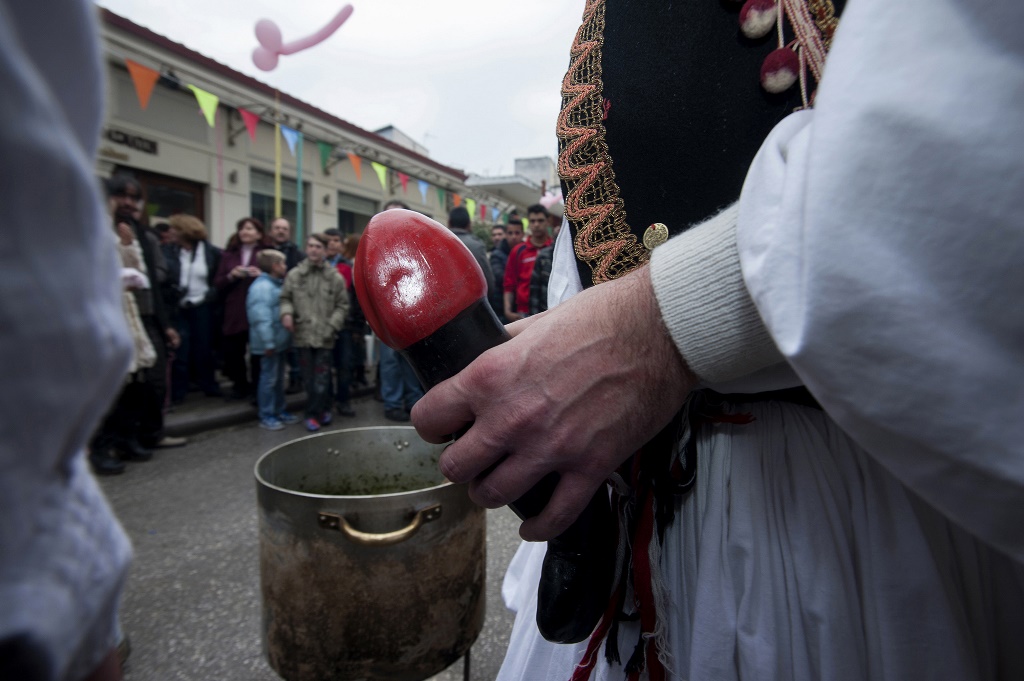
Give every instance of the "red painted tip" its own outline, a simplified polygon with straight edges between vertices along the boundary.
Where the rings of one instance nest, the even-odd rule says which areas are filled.
[[[357,295],[370,326],[386,345],[401,350],[429,336],[464,310],[487,295],[487,282],[479,265],[463,242],[446,227],[414,211],[393,208],[374,216],[365,229],[357,252],[353,276]]]

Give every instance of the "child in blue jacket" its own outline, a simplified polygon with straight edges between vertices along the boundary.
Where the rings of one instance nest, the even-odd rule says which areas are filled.
[[[291,346],[291,335],[281,323],[279,299],[284,278],[287,271],[286,256],[278,250],[266,249],[257,253],[257,264],[262,272],[249,289],[246,300],[246,308],[250,331],[250,353],[261,355],[261,370],[257,392],[258,412],[261,427],[268,430],[281,430],[288,424],[295,424],[301,419],[285,411],[284,373],[286,364],[285,351]]]

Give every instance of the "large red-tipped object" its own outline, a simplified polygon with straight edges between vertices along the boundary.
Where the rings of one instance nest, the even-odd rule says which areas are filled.
[[[370,326],[383,342],[401,353],[409,360],[427,389],[460,371],[485,350],[510,338],[487,303],[487,283],[482,271],[469,250],[454,233],[438,223],[414,211],[394,209],[379,214],[371,219],[360,241],[353,275],[357,295]]]
[[[473,255],[455,234],[437,222],[410,210],[392,209],[372,217],[360,241],[353,274],[356,291],[367,320],[380,339],[408,359],[426,389],[458,373],[483,352],[511,338],[487,303],[487,282]],[[602,489],[568,530],[549,542],[539,587],[537,620],[539,631],[550,641],[575,644],[589,636],[603,613],[610,594],[615,552],[615,526],[606,492]],[[558,482],[557,474],[551,474],[509,506],[522,520],[540,514]]]

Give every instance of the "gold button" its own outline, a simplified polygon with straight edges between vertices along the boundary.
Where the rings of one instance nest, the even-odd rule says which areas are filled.
[[[654,223],[648,227],[643,236],[643,244],[648,250],[652,250],[667,241],[669,236],[669,231],[666,225],[659,223]]]

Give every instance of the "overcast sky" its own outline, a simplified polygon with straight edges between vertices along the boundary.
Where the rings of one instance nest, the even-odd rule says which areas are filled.
[[[457,168],[486,175],[512,174],[514,158],[556,155],[555,123],[560,104],[559,87],[568,63],[570,46],[582,15],[584,0],[516,0],[507,3],[488,0],[351,0],[355,13],[331,38],[309,50],[281,58],[276,70],[265,72],[255,68],[250,55],[255,47],[254,24],[265,17],[279,25],[286,43],[323,27],[348,0],[177,0],[168,3],[151,0],[100,0],[99,4],[139,24],[370,131],[392,124],[426,147],[434,160]]]

